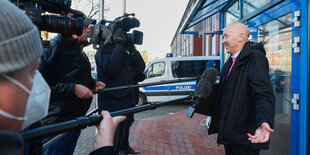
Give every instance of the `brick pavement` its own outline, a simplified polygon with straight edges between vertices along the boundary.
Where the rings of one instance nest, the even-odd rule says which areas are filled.
[[[200,122],[205,116],[199,114],[195,114],[193,118],[191,119],[184,115],[186,111],[179,111],[181,112],[172,113],[160,116],[149,118],[142,119],[138,120],[136,124],[131,129],[130,141],[130,145],[135,149],[140,151],[142,155],[189,155],[193,154],[200,155],[221,155],[225,154],[223,146],[217,146],[215,139],[207,135],[207,130],[205,126],[201,126]]]
[[[169,105],[146,111],[135,114],[135,118],[136,120],[131,128],[130,137],[130,146],[137,150],[141,151],[141,155],[163,154],[167,155],[171,154],[176,155],[189,155],[193,154],[200,155],[220,155],[224,154],[224,150],[222,146],[218,147],[215,141],[215,138],[207,135],[206,127],[199,124],[200,122],[205,116],[196,113],[192,119],[188,118],[185,114],[188,105],[182,104],[176,104],[174,105]],[[74,155],[82,155],[89,154],[95,147],[94,141],[95,133],[95,127],[89,127],[81,131],[81,135],[74,153]],[[95,104],[92,104],[91,109],[95,108]]]

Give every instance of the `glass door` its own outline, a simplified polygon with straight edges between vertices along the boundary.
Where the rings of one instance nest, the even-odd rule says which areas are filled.
[[[285,15],[268,22],[261,25],[257,27],[258,39],[257,37],[258,42],[263,42],[266,51],[266,55],[268,59],[269,63],[270,70],[269,71],[271,83],[276,97],[275,120],[275,132],[271,136],[270,151],[262,151],[266,154],[272,153],[273,154],[280,154],[282,155],[290,153],[290,137],[291,115],[291,106],[290,102],[291,94],[291,87],[292,65],[292,50],[291,46],[292,42],[292,15],[293,14],[289,13]]]
[[[293,22],[294,11],[297,9],[295,1],[286,0],[261,13],[246,22],[251,31],[252,40],[259,42],[263,42],[268,60],[270,69],[269,71],[271,83],[276,97],[275,114],[275,119],[274,128],[275,132],[271,134],[269,150],[265,150],[261,151],[260,155],[284,155],[295,154],[295,152],[298,147],[298,132],[299,127],[296,123],[299,122],[299,118],[295,111],[293,110],[291,101],[293,92],[294,94],[298,86],[297,80],[294,80],[298,74],[296,70],[297,63],[296,57],[293,53],[292,46],[292,38],[296,37],[298,30],[294,27]]]

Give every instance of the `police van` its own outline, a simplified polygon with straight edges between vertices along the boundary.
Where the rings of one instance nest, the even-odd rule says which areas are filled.
[[[220,56],[189,56],[185,57],[174,57],[158,59],[150,62],[146,67],[145,71],[146,79],[139,84],[158,82],[162,82],[167,80],[171,80],[188,77],[193,77],[200,76],[207,67],[213,67],[220,71]],[[138,105],[142,105],[147,103],[156,102],[162,102],[181,98],[191,94],[195,91],[196,80],[191,80],[193,81],[189,81],[174,83],[159,85],[143,87],[139,87],[139,101]]]

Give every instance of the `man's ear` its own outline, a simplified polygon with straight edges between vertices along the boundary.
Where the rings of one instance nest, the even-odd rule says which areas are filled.
[[[243,42],[245,39],[246,38],[246,34],[244,33],[240,33],[240,37],[239,42]]]

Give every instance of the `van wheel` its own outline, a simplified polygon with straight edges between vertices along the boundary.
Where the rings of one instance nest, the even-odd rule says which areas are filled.
[[[140,92],[139,93],[139,100],[137,105],[135,106],[140,106],[146,104],[146,98],[144,94]]]

